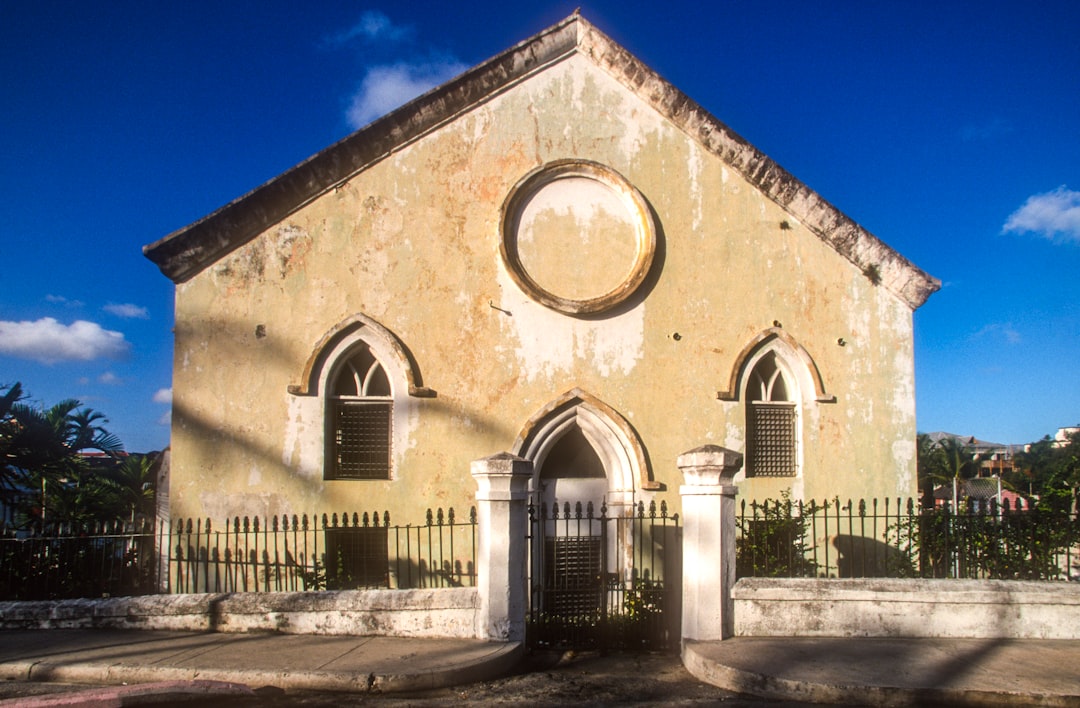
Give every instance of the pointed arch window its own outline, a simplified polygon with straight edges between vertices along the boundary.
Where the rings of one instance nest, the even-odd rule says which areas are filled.
[[[774,352],[768,352],[754,365],[747,382],[746,396],[747,406],[747,433],[748,443],[747,476],[784,477],[796,476],[798,472],[798,447],[799,431],[797,397],[791,389],[795,382],[785,375]]]
[[[350,351],[333,372],[327,398],[328,441],[329,445],[327,464],[323,473],[326,479],[389,479],[391,470],[393,405],[392,389],[385,370],[367,343],[360,343]]]

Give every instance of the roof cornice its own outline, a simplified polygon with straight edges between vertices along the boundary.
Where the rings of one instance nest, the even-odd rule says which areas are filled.
[[[144,247],[144,254],[175,282],[183,282],[339,184],[471,108],[490,99],[547,66],[575,53],[582,53],[738,173],[834,249],[915,310],[941,285],[939,281],[926,274],[817,194],[576,13],[391,112],[198,221]]]

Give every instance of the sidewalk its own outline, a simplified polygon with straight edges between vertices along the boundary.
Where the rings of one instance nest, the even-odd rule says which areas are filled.
[[[273,686],[285,689],[358,692],[392,692],[425,690],[485,680],[509,672],[522,656],[523,645],[470,640],[268,634],[208,633],[119,630],[0,630],[0,680],[40,681],[115,685],[160,682],[215,682],[246,685],[251,688]]]
[[[18,700],[20,705],[135,705],[192,694],[250,695],[253,690],[271,686],[288,691],[400,692],[425,690],[486,681],[511,672],[523,655],[523,646],[466,640],[264,634],[223,634],[165,631],[74,630],[0,630],[0,680],[98,684],[111,686],[62,695]],[[695,678],[725,690],[768,698],[810,702],[891,706],[936,704],[1080,706],[1080,641],[1026,640],[810,638],[737,638],[721,642],[687,642],[682,659]],[[92,703],[105,695],[113,702]]]
[[[820,703],[901,706],[943,705],[958,706],[1016,705],[1029,706],[1080,706],[1080,640],[957,639],[927,638],[769,638],[741,637],[719,642],[687,642],[682,657],[689,672],[702,681],[737,692],[770,698]]]

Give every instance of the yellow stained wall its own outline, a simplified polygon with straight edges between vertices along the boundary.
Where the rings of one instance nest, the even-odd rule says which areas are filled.
[[[383,159],[177,287],[171,490],[172,516],[223,519],[237,515],[390,510],[396,523],[419,522],[426,507],[469,508],[475,489],[469,462],[510,448],[528,420],[560,394],[579,387],[616,409],[635,428],[647,451],[653,478],[667,487],[662,492],[638,492],[638,499],[660,496],[678,511],[678,454],[708,442],[744,451],[744,402],[719,400],[742,348],[775,321],[813,357],[832,402],[801,407],[803,466],[799,478],[741,480],[742,499],[773,497],[790,488],[796,498],[907,496],[916,493],[912,312],[903,301],[886,291],[728,167],[590,62],[574,54]],[[539,165],[568,157],[595,161],[618,171],[648,199],[661,227],[659,276],[646,284],[645,297],[618,314],[587,319],[562,315],[530,299],[512,282],[499,256],[500,206],[516,182]],[[389,328],[409,349],[435,398],[400,401],[393,481],[323,481],[321,469],[323,426],[318,400],[289,394],[317,342],[335,325],[359,312]]]

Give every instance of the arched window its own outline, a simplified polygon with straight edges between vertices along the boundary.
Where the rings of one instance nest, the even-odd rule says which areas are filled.
[[[799,423],[795,382],[791,377],[786,377],[775,351],[767,351],[754,365],[746,383],[747,449],[747,476],[783,477],[796,476],[798,472]]]
[[[296,420],[310,420],[317,416],[323,421],[321,446],[301,446],[300,468],[314,471],[321,468],[325,480],[375,479],[394,479],[401,452],[408,447],[410,418],[415,398],[433,398],[438,394],[423,384],[419,369],[399,338],[379,323],[357,312],[331,328],[314,346],[297,383],[288,387],[288,393],[296,397]]]
[[[325,479],[390,479],[393,426],[393,398],[389,380],[385,370],[368,345],[362,341],[351,349],[333,370],[326,398],[328,455],[324,473]]]

